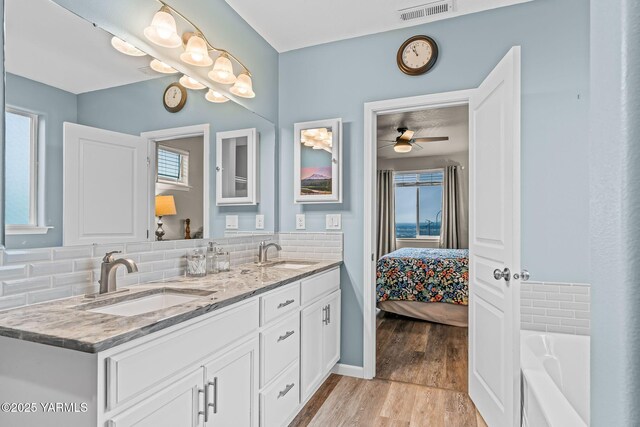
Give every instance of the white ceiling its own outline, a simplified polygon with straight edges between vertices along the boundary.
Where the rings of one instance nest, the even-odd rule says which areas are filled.
[[[149,65],[150,57],[130,57],[115,51],[110,44],[111,35],[49,0],[5,0],[6,33],[5,40],[5,65],[7,71],[75,94],[113,87],[159,77],[157,74],[145,74],[138,69]]]
[[[399,17],[399,10],[430,3],[435,0],[279,0],[267,1],[245,0],[225,0],[228,4],[268,42],[278,51],[282,52],[325,43],[412,26],[443,19],[515,4],[527,2],[533,0],[454,0],[454,12],[428,18],[422,18],[404,22]]]
[[[469,118],[467,105],[390,114],[378,116],[377,121],[377,134],[378,158],[383,159],[388,159],[414,157],[441,156],[468,151]],[[449,137],[448,141],[418,143],[409,153],[396,153],[393,149],[392,143],[398,135],[397,127],[406,127],[415,132],[414,138],[427,137]]]

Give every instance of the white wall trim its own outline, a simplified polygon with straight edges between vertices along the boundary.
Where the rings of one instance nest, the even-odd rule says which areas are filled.
[[[375,376],[376,344],[376,327],[375,312],[376,303],[374,290],[376,264],[374,247],[376,237],[375,218],[376,206],[375,181],[376,177],[377,157],[376,139],[377,129],[377,115],[413,111],[429,108],[437,108],[468,104],[474,89],[465,90],[369,102],[364,104],[364,246],[363,279],[364,283],[363,302],[363,378],[370,379]]]
[[[143,132],[140,136],[147,141],[148,147],[149,171],[148,175],[149,201],[148,205],[149,231],[148,241],[155,241],[155,231],[156,227],[155,212],[152,206],[155,206],[155,176],[156,170],[155,147],[157,142],[197,136],[203,136],[203,239],[210,238],[210,155],[211,145],[209,124],[201,124],[153,131]]]
[[[358,378],[364,378],[364,368],[357,366],[338,363],[332,368],[332,373],[340,375]]]

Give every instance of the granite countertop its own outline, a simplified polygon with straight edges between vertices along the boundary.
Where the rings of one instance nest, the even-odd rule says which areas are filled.
[[[8,337],[90,353],[97,353],[219,309],[340,265],[342,261],[322,261],[297,269],[286,269],[275,266],[261,267],[256,264],[245,264],[234,267],[231,271],[198,278],[182,277],[130,287],[129,291],[96,299],[91,299],[80,296],[23,307],[0,312],[0,336]],[[168,292],[197,296],[194,300],[160,310],[127,317],[88,311],[101,306],[134,299],[154,293]]]

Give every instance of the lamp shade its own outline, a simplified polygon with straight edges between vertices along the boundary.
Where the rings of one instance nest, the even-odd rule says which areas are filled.
[[[248,74],[244,72],[238,76],[236,81],[233,87],[231,87],[230,92],[235,95],[246,98],[254,98],[255,94],[252,88],[252,79]]]
[[[224,103],[228,101],[229,101],[229,99],[223,95],[218,92],[211,89],[210,88],[205,96],[205,99],[210,102],[217,103]]]
[[[145,56],[146,54],[131,44],[115,36],[111,40],[111,45],[118,51],[124,54],[131,56]]]
[[[235,83],[237,79],[233,72],[233,66],[230,60],[227,55],[223,53],[216,60],[213,68],[208,74],[209,78],[214,81],[223,84],[231,84]]]
[[[179,80],[180,84],[186,88],[194,90],[200,90],[205,88],[206,86],[198,81],[186,75],[183,75]]]
[[[178,72],[178,71],[163,62],[156,59],[154,59],[150,62],[150,66],[154,71],[165,74],[174,74]]]
[[[208,50],[206,42],[200,35],[194,34],[188,39],[185,52],[180,55],[180,59],[185,63],[196,66],[210,66],[213,62],[213,61],[208,54]]]
[[[400,140],[394,144],[394,151],[400,153],[407,153],[411,151],[412,150],[412,146],[408,141],[402,140]]]
[[[144,33],[145,37],[157,45],[169,48],[176,48],[182,46],[182,41],[180,37],[177,33],[176,23],[174,18],[170,13],[168,7],[162,7],[154,16],[150,25],[144,29]]]
[[[176,215],[176,208],[174,199],[173,195],[159,195],[155,197],[155,215],[158,216],[172,215]]]

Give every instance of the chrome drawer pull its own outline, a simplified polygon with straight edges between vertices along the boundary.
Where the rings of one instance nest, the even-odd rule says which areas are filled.
[[[208,408],[207,404],[208,400],[208,390],[206,386],[204,389],[197,388],[198,396],[198,409],[200,406],[200,394],[204,394],[204,411],[202,411],[198,410],[198,416],[203,415],[204,417],[204,421],[207,422],[208,420]]]
[[[294,334],[294,331],[288,331],[283,335],[282,335],[278,338],[277,342],[283,341],[285,340]]]
[[[294,383],[291,383],[286,386],[284,390],[280,391],[278,395],[278,399],[284,396],[294,387]]]
[[[287,306],[295,302],[295,300],[293,299],[289,299],[284,302],[280,303],[277,307],[279,309]]]
[[[213,381],[208,381],[207,386],[206,384],[206,389],[207,391],[211,385],[213,388],[213,402],[208,402],[208,399],[207,402],[207,408],[206,412],[208,412],[208,407],[214,408],[213,409],[213,413],[217,415],[217,396],[218,392],[217,381],[217,377],[214,377]]]

